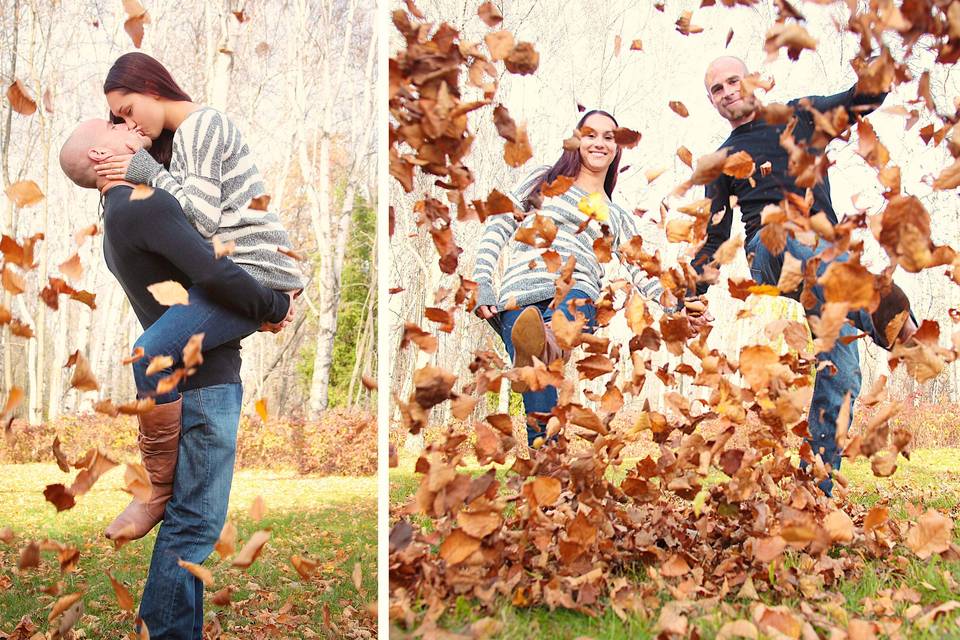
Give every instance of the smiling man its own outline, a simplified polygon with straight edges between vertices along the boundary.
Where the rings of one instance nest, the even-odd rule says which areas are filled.
[[[832,248],[830,243],[820,240],[816,247],[810,247],[788,235],[784,249],[776,253],[770,251],[761,240],[762,212],[767,205],[778,205],[790,194],[812,198],[811,215],[822,212],[833,226],[839,223],[831,199],[829,178],[826,174],[812,182],[807,172],[800,187],[797,176],[790,173],[790,155],[781,142],[803,148],[816,158],[825,151],[811,144],[816,130],[812,109],[824,114],[838,108],[846,109],[850,123],[879,107],[887,94],[861,94],[855,86],[837,95],[809,97],[788,102],[793,117],[775,123],[767,122],[756,98],[743,87],[743,81],[749,74],[746,64],[737,57],[723,56],[710,63],[705,74],[705,86],[709,100],[733,130],[720,147],[731,154],[742,151],[750,155],[757,167],[769,162],[770,172],[757,171],[746,180],[722,174],[706,187],[706,196],[711,199],[711,217],[706,240],[694,259],[694,268],[701,274],[719,246],[730,236],[734,212],[730,197],[735,197],[746,232],[745,247],[749,259],[752,278],[759,283],[777,286],[779,282],[786,252],[801,262],[803,274],[807,261]],[[831,350],[817,354],[819,362],[830,361],[836,369],[818,367],[808,419],[809,441],[813,451],[832,469],[840,468],[841,454],[836,443],[836,422],[845,398],[849,393],[851,417],[854,400],[860,391],[861,375],[857,342],[838,339]],[[855,337],[859,328],[884,348],[892,348],[886,336],[894,336],[894,341],[906,341],[917,329],[907,298],[899,286],[893,285],[873,314],[858,308],[847,315],[853,326],[845,324],[839,333],[841,337]],[[817,304],[806,310],[807,316],[819,316],[824,299],[822,286],[812,287]],[[848,261],[848,254],[844,253],[831,260],[821,260],[817,269],[818,276],[824,274],[831,261]],[[832,480],[828,478],[819,485],[829,496],[832,491]],[[799,300],[802,286],[785,296]],[[699,282],[696,293],[705,293],[709,283]]]

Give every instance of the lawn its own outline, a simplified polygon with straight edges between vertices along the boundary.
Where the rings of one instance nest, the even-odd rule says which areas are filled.
[[[861,574],[843,581],[832,591],[803,602],[798,599],[775,601],[762,590],[757,601],[730,596],[717,606],[698,609],[694,603],[689,609],[690,634],[695,628],[703,639],[720,637],[719,631],[725,623],[740,619],[751,620],[751,612],[758,602],[770,606],[785,605],[798,612],[802,605],[808,605],[838,626],[847,627],[847,621],[857,618],[880,623],[876,634],[859,636],[863,638],[902,638],[921,639],[960,638],[960,604],[928,625],[914,623],[920,610],[960,599],[960,562],[947,562],[935,556],[928,560],[920,560],[906,549],[898,548],[896,562],[867,560]],[[439,623],[444,629],[481,636],[484,627],[497,630],[490,637],[527,640],[531,638],[586,639],[655,638],[660,607],[649,607],[647,615],[629,614],[623,620],[608,606],[596,617],[560,608],[552,612],[546,607],[518,608],[503,600],[494,611],[485,611],[475,602],[462,598],[453,603]],[[929,449],[912,452],[911,461],[902,461],[896,473],[891,478],[875,478],[866,460],[844,464],[843,472],[849,480],[851,501],[866,506],[872,506],[881,495],[890,500],[891,515],[904,518],[906,504],[913,502],[944,510],[957,521],[960,515],[960,449]],[[399,505],[415,492],[419,483],[419,476],[412,471],[414,459],[405,457],[391,473],[391,506]],[[904,602],[894,596],[901,587],[912,589],[919,595],[919,603]],[[642,567],[638,567],[630,579],[639,582],[648,580]],[[406,637],[404,631],[394,626],[391,637]],[[668,593],[660,592],[661,605],[671,599]],[[954,528],[954,540],[960,542],[959,526]],[[427,521],[414,517],[421,525]],[[478,466],[467,471],[480,471]]]
[[[269,529],[272,535],[255,563],[244,571],[213,554],[204,565],[213,571],[214,587],[207,590],[205,608],[208,621],[216,616],[225,638],[251,638],[254,631],[269,629],[273,637],[328,637],[335,632],[344,637],[375,638],[376,558],[376,477],[303,477],[291,472],[241,470],[235,474],[228,518],[238,527],[238,548],[257,529]],[[0,542],[0,638],[11,632],[23,616],[30,616],[40,632],[55,627],[46,621],[53,604],[61,596],[83,590],[84,613],[74,628],[89,638],[119,638],[133,629],[133,613],[121,610],[106,572],[126,585],[137,606],[144,583],[156,532],[116,550],[102,535],[103,528],[128,503],[129,495],[122,491],[123,466],[106,473],[73,509],[59,513],[42,496],[45,485],[68,479],[54,464],[0,465],[0,530],[11,528],[15,538],[9,543]],[[39,567],[22,571],[16,569],[20,552],[29,540],[53,540],[76,547],[80,553],[76,570],[62,575],[56,552],[42,552]],[[318,569],[308,580],[301,577],[289,561],[294,554],[318,562]],[[228,607],[213,606],[211,594],[228,586],[235,588]],[[252,521],[248,510],[258,495],[267,509],[261,521]],[[42,590],[59,583],[60,594],[55,597]]]

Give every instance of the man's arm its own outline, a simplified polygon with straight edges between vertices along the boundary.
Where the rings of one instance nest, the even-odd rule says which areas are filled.
[[[712,260],[715,252],[723,242],[729,239],[732,227],[733,213],[729,200],[730,196],[726,178],[722,175],[705,187],[705,196],[711,199],[711,214],[707,229],[707,238],[705,243],[698,251],[693,261],[692,265],[698,274],[702,274],[706,264]],[[696,294],[701,295],[705,294],[709,285],[698,281]],[[724,216],[715,224],[714,219],[721,210]]]
[[[822,113],[830,111],[838,107],[845,107],[852,123],[857,115],[862,117],[880,107],[888,94],[886,92],[877,94],[858,93],[855,85],[844,92],[828,96],[810,96],[804,99],[809,101],[811,107]],[[801,100],[791,101],[791,106],[796,106]]]
[[[185,274],[193,284],[201,287],[216,302],[234,311],[261,322],[281,322],[287,315],[291,298],[285,293],[266,288],[229,258],[216,258],[211,245],[206,242],[187,220],[174,198],[165,192],[158,190],[149,198],[128,203],[122,216],[127,220],[126,230],[140,248],[161,255]]]

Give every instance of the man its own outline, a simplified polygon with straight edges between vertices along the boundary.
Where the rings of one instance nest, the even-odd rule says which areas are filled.
[[[840,107],[847,109],[850,123],[878,107],[887,94],[872,95],[858,93],[856,86],[838,95],[795,100],[787,104],[794,110],[791,121],[773,124],[766,121],[752,92],[742,90],[742,81],[749,73],[743,60],[725,55],[713,61],[705,73],[705,84],[709,98],[720,115],[729,122],[733,132],[720,147],[732,154],[743,150],[752,157],[757,167],[769,162],[770,172],[757,171],[748,179],[737,179],[724,174],[707,186],[706,194],[712,201],[710,222],[707,229],[707,240],[694,259],[694,267],[701,275],[720,244],[730,236],[733,214],[731,195],[737,200],[746,232],[745,249],[750,258],[752,278],[761,284],[778,285],[785,256],[788,252],[805,267],[808,260],[832,247],[822,239],[814,249],[791,236],[787,237],[785,249],[773,254],[761,240],[761,213],[766,205],[777,205],[791,193],[804,197],[808,185],[813,199],[810,215],[822,212],[833,226],[838,222],[831,200],[829,180],[825,174],[815,183],[807,173],[797,185],[798,178],[790,174],[790,155],[781,142],[781,135],[791,126],[793,142],[815,156],[824,152],[810,145],[816,132],[812,109],[824,114]],[[839,469],[841,458],[836,442],[836,422],[845,397],[850,393],[850,411],[862,385],[857,343],[837,339],[831,350],[817,354],[818,361],[830,361],[836,368],[818,368],[808,420],[811,448],[831,469]],[[856,328],[868,334],[883,348],[892,348],[888,336],[904,342],[916,331],[917,326],[909,311],[909,302],[900,288],[893,284],[872,315],[863,309],[856,309],[847,315]],[[822,286],[813,286],[814,304],[805,310],[808,316],[819,316],[824,299]],[[840,331],[840,337],[857,335],[855,328],[846,323]],[[832,480],[828,478],[819,484],[827,495],[832,495]],[[825,259],[818,265],[817,276],[822,275],[831,262]],[[697,294],[705,294],[708,284],[702,281],[697,286]],[[845,262],[849,256],[844,253],[832,260]],[[801,286],[793,294],[784,294],[799,300]],[[791,147],[788,130],[784,142]]]
[[[170,497],[165,506],[139,613],[152,638],[201,640],[203,623],[203,583],[178,565],[179,559],[201,564],[211,553],[225,521],[234,463],[241,399],[239,340],[203,352],[203,364],[180,385],[181,397],[176,402],[161,404],[139,416],[139,441],[154,490],[150,503]],[[104,254],[109,268],[119,281],[144,329],[148,327],[166,311],[146,288],[153,283],[174,280],[187,289],[197,284],[215,302],[266,324],[260,329],[277,331],[292,318],[291,300],[287,294],[267,289],[229,259],[217,259],[212,249],[190,224],[174,196],[158,188],[142,200],[133,198],[133,184],[97,177],[95,164],[114,155],[128,153],[149,145],[150,140],[123,125],[94,119],[80,124],[60,150],[60,163],[65,173],[79,186],[100,190],[104,209]]]

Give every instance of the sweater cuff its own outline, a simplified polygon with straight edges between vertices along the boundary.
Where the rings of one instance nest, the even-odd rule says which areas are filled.
[[[157,176],[163,168],[145,149],[139,149],[133,156],[130,161],[125,178],[129,182],[140,184],[150,184]]]
[[[480,282],[482,283],[478,283],[477,298],[477,304],[480,306],[496,306],[498,302],[497,297],[490,283]]]

